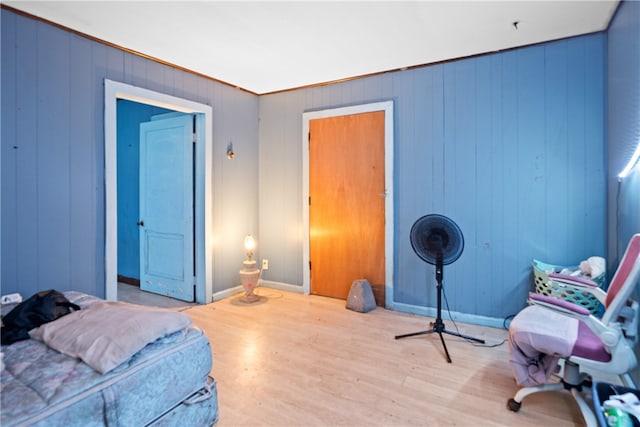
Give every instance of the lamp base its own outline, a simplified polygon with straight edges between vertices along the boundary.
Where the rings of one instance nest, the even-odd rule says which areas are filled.
[[[241,283],[245,292],[244,296],[240,298],[241,301],[247,303],[251,303],[259,301],[260,299],[259,295],[254,294],[254,290],[257,285],[259,279],[260,273],[260,269],[244,269],[240,271],[240,275]]]

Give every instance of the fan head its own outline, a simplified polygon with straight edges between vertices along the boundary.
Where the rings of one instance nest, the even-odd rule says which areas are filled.
[[[443,265],[449,264],[457,260],[462,253],[464,246],[464,240],[463,235],[460,229],[454,221],[442,215],[434,214],[430,214],[419,218],[413,225],[410,232],[410,239],[413,250],[421,259],[428,263],[436,265],[440,259]]]

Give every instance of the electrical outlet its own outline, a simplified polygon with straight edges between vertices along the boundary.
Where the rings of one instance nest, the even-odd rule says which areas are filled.
[[[269,263],[268,259],[263,259],[262,262],[262,269],[264,270],[268,270],[269,268]]]

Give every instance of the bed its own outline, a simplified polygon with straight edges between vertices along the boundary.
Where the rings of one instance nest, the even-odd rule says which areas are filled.
[[[160,338],[153,340],[122,362],[116,357],[105,362],[103,356],[110,351],[98,346],[101,359],[97,363],[85,354],[75,357],[53,349],[46,335],[60,334],[74,337],[83,335],[56,325],[66,318],[70,319],[66,328],[81,327],[92,324],[89,315],[98,316],[100,310],[114,309],[116,303],[109,304],[101,299],[77,292],[64,292],[68,300],[79,305],[82,309],[40,327],[41,335],[33,334],[34,338],[2,346],[1,397],[0,426],[18,426],[206,426],[215,424],[218,416],[216,383],[209,375],[212,364],[212,355],[208,340],[202,331],[191,325],[190,321],[167,334],[160,332]],[[107,322],[122,336],[132,335],[132,316],[127,313],[126,319]],[[94,351],[102,333],[92,330],[88,335],[92,345],[89,352]],[[148,308],[130,305],[129,309],[146,317]],[[181,313],[170,312],[169,316],[189,319]],[[71,318],[79,313],[86,317]],[[125,323],[128,328],[118,328]],[[49,330],[43,328],[53,324]]]

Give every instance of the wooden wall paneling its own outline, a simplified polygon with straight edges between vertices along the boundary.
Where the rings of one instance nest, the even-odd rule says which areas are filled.
[[[350,97],[351,98],[350,103],[364,103],[380,101],[381,89],[379,82],[380,82],[379,76],[372,76],[372,78],[359,78],[352,80],[350,85],[346,82],[349,87]]]
[[[408,233],[409,229],[418,218],[432,211],[433,166],[429,148],[433,143],[430,133],[433,117],[433,99],[430,95],[432,81],[423,68],[419,70],[413,70],[412,83],[412,114],[409,120],[412,124],[411,144],[404,151],[402,146],[397,146],[396,151],[404,152],[405,161],[397,165],[395,170],[402,169],[409,177],[413,176],[419,179],[405,179],[406,185],[402,185],[398,182],[394,183],[400,191],[407,191],[407,204],[405,214],[405,227],[407,231],[403,236],[405,240],[409,240]]]
[[[421,180],[431,186],[428,202],[434,211],[457,211],[463,203],[456,198],[471,194],[466,190],[452,195],[452,167],[481,166],[480,156],[471,163],[453,163],[451,137],[457,140],[463,130],[442,126],[458,113],[478,120],[477,111],[450,109],[451,97],[442,98],[442,92],[450,93],[450,63],[404,72],[388,73],[356,81],[260,97],[260,119],[275,121],[267,126],[259,125],[259,160],[249,161],[250,167],[260,167],[259,227],[279,237],[267,249],[277,257],[269,278],[277,281],[301,283],[299,234],[293,237],[300,214],[300,116],[302,111],[358,103],[372,98],[393,99],[396,104],[396,258],[397,268],[395,290],[403,303],[421,305],[424,301],[423,277],[433,280],[425,265],[411,266],[413,254],[407,239],[415,214],[410,213],[416,195],[403,184]],[[203,98],[200,78],[187,78],[185,72],[137,61],[129,54],[91,41],[93,83],[85,89],[94,99],[83,98],[92,115],[93,172],[89,167],[81,174],[85,184],[74,181],[73,163],[90,152],[74,151],[75,138],[68,128],[75,113],[66,106],[64,130],[42,114],[51,111],[51,99],[69,93],[69,41],[62,30],[41,30],[48,25],[3,11],[3,44],[7,30],[5,16],[14,16],[18,44],[16,86],[17,100],[26,110],[16,114],[16,134],[33,136],[32,150],[36,150],[35,135],[39,144],[52,140],[67,153],[63,159],[49,156],[60,154],[46,146],[38,146],[37,156],[16,157],[16,197],[21,218],[16,218],[19,233],[20,261],[33,268],[19,268],[24,276],[50,270],[54,278],[69,275],[71,234],[71,206],[82,206],[84,216],[95,217],[94,251],[85,255],[95,266],[94,283],[104,281],[104,202],[103,173],[104,161],[102,109],[105,77],[133,84],[140,81],[159,86],[163,80],[174,95]],[[504,300],[501,310],[505,315],[522,304],[530,281],[530,253],[554,246],[548,242],[532,245],[541,233],[551,239],[545,211],[536,211],[526,204],[547,198],[547,189],[530,182],[536,167],[545,167],[548,175],[550,149],[536,145],[546,137],[544,107],[554,100],[542,98],[545,74],[541,71],[540,46],[493,54],[490,96],[492,168],[490,196],[495,213],[490,224],[493,259],[492,290],[492,300]],[[586,63],[574,65],[585,69],[584,110],[585,164],[603,164],[604,112],[598,112],[598,104],[604,108],[603,70],[605,35],[578,37],[585,45]],[[214,160],[221,155],[225,174],[238,163],[225,160],[226,136],[240,134],[257,141],[256,130],[245,130],[247,118],[257,114],[258,98],[210,81],[207,101],[214,104]],[[604,240],[604,232],[599,235],[597,223],[604,220],[602,168],[576,170],[575,187],[584,177],[587,209],[584,225],[598,243]],[[216,202],[223,201],[220,209],[236,211],[244,205],[237,198],[230,198],[222,183],[245,188],[254,186],[242,176],[240,183],[228,181],[214,170]],[[216,289],[226,289],[235,276],[235,255],[229,254],[224,262],[224,273],[214,270]],[[415,161],[406,154],[425,149],[433,168],[411,174],[403,171],[404,164]],[[47,226],[59,219],[64,225],[56,234],[65,236],[67,251],[49,256],[56,241]],[[479,74],[467,77],[475,88],[475,103],[482,105],[486,90],[479,85],[483,78]],[[241,112],[239,118],[219,117],[231,102],[255,112]],[[94,201],[81,200],[70,194],[72,188],[87,191],[88,185],[95,185]],[[483,280],[472,269],[459,269],[460,281]],[[432,83],[433,100],[415,98]],[[30,68],[29,57],[38,67],[38,79],[29,79]],[[418,147],[421,132],[433,136],[426,147]],[[479,191],[474,206],[476,210],[487,211]],[[580,132],[578,108],[581,102],[576,98],[575,132]],[[427,103],[431,103],[433,119],[418,123],[427,113]],[[216,257],[230,248],[230,241],[223,241]],[[463,215],[463,222],[473,222],[476,232],[480,225],[474,218]],[[3,243],[9,219],[3,211]],[[494,308],[478,307],[478,314],[493,313]],[[576,251],[577,240],[568,240],[569,250]],[[474,254],[476,266],[481,264],[482,252]],[[585,213],[566,210],[572,219]],[[412,110],[413,124],[405,116],[408,107]],[[476,124],[477,139],[486,132]],[[55,175],[52,182],[45,182],[44,174]],[[29,203],[38,207],[29,218]],[[222,231],[224,221],[216,220],[216,228]],[[480,66],[473,58],[461,61]],[[3,88],[6,76],[7,65],[3,64]],[[544,160],[535,162],[535,154],[542,154]],[[35,279],[24,279],[24,283],[37,283]],[[402,81],[411,74],[412,83]],[[3,252],[3,268],[8,263]],[[409,267],[399,274],[401,265]],[[67,220],[58,217],[64,211]],[[55,265],[67,265],[58,271]],[[3,62],[8,57],[3,48]],[[46,193],[55,187],[53,196]]]
[[[287,120],[282,123],[285,127],[279,141],[280,149],[278,155],[271,164],[276,170],[280,170],[277,180],[283,188],[290,188],[288,192],[280,192],[277,199],[278,206],[291,205],[291,209],[275,211],[276,217],[272,217],[272,221],[264,225],[268,228],[273,228],[273,223],[278,221],[278,216],[284,221],[280,233],[280,242],[285,251],[275,250],[277,269],[273,271],[273,275],[281,277],[284,283],[303,283],[301,267],[302,263],[301,239],[302,241],[301,230],[298,222],[302,216],[302,206],[300,198],[302,191],[302,165],[301,161],[287,163],[278,165],[280,159],[290,155],[302,160],[302,145],[300,141],[302,130],[302,116],[300,112],[304,110],[300,94],[294,93],[286,93],[282,99],[283,107],[287,113],[287,117],[296,117],[296,120]],[[286,141],[297,140],[297,144],[290,146]],[[274,253],[272,248],[272,255],[264,254],[272,258]],[[264,227],[260,227],[261,234]],[[290,258],[285,254],[290,253]],[[279,228],[275,227],[274,231]],[[262,205],[258,206],[262,209]]]
[[[167,68],[166,66],[154,61],[147,61],[146,74],[147,88],[156,91],[163,93],[166,93],[171,89],[164,85],[165,74],[164,70]]]
[[[15,72],[15,109],[16,119],[15,123],[17,150],[15,182],[16,194],[15,202],[16,216],[15,228],[18,239],[16,244],[17,268],[14,286],[26,286],[24,296],[33,294],[37,289],[38,275],[40,259],[38,225],[40,217],[38,195],[38,128],[34,124],[38,119],[37,113],[38,95],[37,85],[32,83],[37,80],[38,70],[38,62],[36,46],[38,34],[36,25],[26,18],[18,17],[15,22],[17,26],[15,30],[16,37],[15,42],[16,53]],[[3,122],[3,128],[7,125]],[[3,251],[3,257],[7,255]]]
[[[445,203],[440,213],[454,220],[467,238],[474,233],[473,223],[470,219],[475,205],[475,185],[474,181],[475,169],[475,121],[473,105],[474,88],[471,76],[473,76],[473,63],[454,61],[446,65],[444,97],[445,97],[444,146],[445,151],[444,182],[444,197]],[[453,311],[461,311],[462,306],[466,304],[466,299],[460,298],[460,294],[469,289],[460,289],[467,285],[460,279],[473,268],[474,251],[464,251],[461,257],[452,265],[445,267],[444,280],[444,291]]]
[[[414,71],[412,94],[412,101],[411,116],[405,118],[413,125],[411,143],[404,154],[406,160],[399,167],[407,177],[402,185],[399,181],[397,185],[400,191],[407,191],[406,226],[410,228],[418,218],[433,211],[433,184],[434,180],[433,173],[434,163],[431,154],[435,142],[431,133],[433,126],[434,102],[433,93],[433,82],[426,68]],[[396,151],[403,151],[403,147],[399,146]],[[402,236],[408,241],[408,235]]]
[[[434,307],[433,269],[417,259],[408,242],[409,229],[422,209],[448,214],[464,226],[464,233],[469,242],[459,268],[456,262],[446,279],[453,284],[475,282],[479,287],[470,294],[452,295],[460,304],[456,309],[493,316],[506,316],[523,308],[531,283],[531,259],[535,253],[553,245],[546,244],[546,183],[550,150],[546,145],[545,104],[557,102],[552,98],[545,98],[545,48],[533,47],[378,76],[370,81],[380,85],[380,95],[394,99],[397,118],[395,132],[396,199],[395,236],[396,245],[395,302]],[[260,233],[265,233],[263,224],[283,226],[288,219],[279,218],[266,201],[272,199],[295,204],[294,198],[286,197],[267,183],[282,183],[286,176],[295,179],[291,160],[300,155],[297,151],[286,152],[287,145],[299,144],[298,130],[286,122],[295,123],[302,110],[328,108],[347,99],[337,93],[345,94],[351,85],[350,104],[361,102],[362,83],[346,82],[338,87],[321,87],[261,97],[260,150],[277,151],[278,156],[260,155],[260,166],[267,160],[290,171],[277,176],[261,170]],[[296,249],[279,243],[272,243],[282,249],[281,254],[292,256]],[[418,159],[427,156],[427,165],[420,169]],[[421,202],[417,187],[429,194]],[[564,215],[573,216],[581,214],[572,210]],[[299,187],[289,186],[290,191],[297,192]],[[487,163],[491,171],[483,171]],[[426,281],[431,287],[425,291]]]
[[[104,63],[106,67],[104,77],[115,81],[119,81],[125,83],[125,56],[128,54],[121,50],[106,46],[99,50],[104,50],[106,53],[106,62]],[[104,83],[101,84],[103,95],[104,93]],[[97,50],[98,46],[93,49]]]
[[[1,165],[0,170],[1,198],[0,203],[2,207],[0,222],[2,229],[0,237],[2,264],[0,268],[1,277],[8,282],[17,284],[18,278],[17,269],[18,259],[18,232],[17,227],[9,227],[4,224],[17,224],[18,212],[17,206],[18,184],[15,178],[18,170],[17,163],[19,157],[17,132],[16,127],[18,113],[17,104],[17,88],[9,83],[15,81],[18,73],[17,58],[16,16],[4,14],[1,17],[0,29],[1,33],[0,44],[3,53],[3,57],[0,63],[2,95],[0,107],[2,112],[2,124],[0,137],[2,142],[1,149]]]
[[[293,179],[294,173],[288,172],[290,165],[281,165],[279,159],[290,156],[291,159],[301,159],[297,163],[301,163],[302,130],[296,138],[292,135],[296,130],[295,119],[288,123],[278,112],[285,111],[289,98],[283,93],[260,101],[259,116],[259,125],[260,143],[258,153],[260,166],[258,171],[259,193],[258,208],[260,212],[258,223],[259,236],[258,245],[259,256],[270,260],[270,268],[264,275],[264,279],[283,281],[283,276],[291,277],[286,264],[298,262],[298,267],[302,262],[301,257],[296,252],[285,250],[291,243],[288,231],[291,215],[298,213],[302,218],[300,196],[302,192],[300,181],[301,171],[298,178]],[[289,153],[285,144],[286,139],[292,141]],[[292,202],[284,199],[288,196],[297,198]],[[302,272],[295,283],[302,283]],[[287,254],[293,257],[287,262]],[[302,230],[300,230],[300,243],[302,240]],[[286,205],[289,209],[281,209]]]
[[[445,130],[444,126],[445,122],[445,93],[444,89],[445,73],[445,65],[438,65],[429,68],[430,90],[428,95],[431,99],[431,117],[428,122],[430,139],[427,144],[429,148],[429,165],[432,167],[430,192],[429,196],[431,200],[430,205],[430,210],[426,213],[443,213],[443,207],[445,203],[445,179],[443,179],[445,175]]]
[[[183,96],[184,90],[184,81],[185,77],[184,73],[178,72],[174,69],[173,68],[174,80],[173,78],[174,83],[173,90],[174,96],[181,97]]]
[[[194,74],[190,73],[185,73],[184,80],[184,90],[180,96],[182,98],[189,99],[193,100],[197,102],[203,102],[202,95],[197,90],[200,77]]]
[[[226,158],[226,148],[229,141],[229,136],[222,133],[224,127],[217,124],[224,123],[224,110],[221,109],[222,99],[221,88],[216,87],[210,90],[210,99],[212,100],[213,116],[213,148],[212,159],[209,160],[213,162],[212,173],[212,178],[214,182],[221,184],[219,188],[214,189],[212,198],[213,204],[212,208],[213,222],[213,228],[212,232],[215,237],[215,244],[213,252],[213,274],[216,279],[213,284],[213,293],[226,289],[225,284],[219,277],[223,277],[225,262],[224,250],[222,249],[221,244],[225,231],[223,226],[224,222],[224,211],[226,207],[225,200],[227,188],[224,181],[226,169],[233,165],[233,161]]]
[[[584,84],[582,88],[585,105],[584,112],[584,130],[580,136],[584,141],[583,145],[585,178],[583,182],[584,211],[585,228],[590,230],[589,233],[582,233],[584,240],[585,256],[599,255],[607,258],[607,240],[613,238],[607,234],[607,182],[601,178],[613,175],[617,177],[618,171],[608,171],[606,166],[608,145],[607,132],[608,125],[607,106],[608,95],[606,87],[607,75],[605,63],[600,59],[607,56],[606,38],[599,38],[590,36],[583,40],[585,57],[584,66]],[[636,85],[636,90],[629,88],[625,92],[625,97],[629,98],[629,93],[636,93],[635,122],[632,118],[630,122],[636,124],[636,145],[640,137],[640,124],[638,111],[640,106],[640,85],[638,75],[640,71],[640,53],[636,50],[637,65],[635,77],[627,83]],[[625,249],[628,242],[627,238],[623,237]],[[606,140],[607,144],[598,144],[602,140]],[[639,190],[634,194],[640,194]],[[640,228],[636,228],[636,233]]]
[[[544,67],[544,48],[534,49],[518,56],[518,69],[519,83],[518,106],[518,134],[517,138],[518,156],[518,209],[517,214],[519,243],[518,244],[517,261],[519,265],[526,266],[521,275],[520,283],[523,288],[531,289],[531,261],[549,246],[545,230],[548,214],[547,198],[545,192],[545,183],[548,170],[546,159],[548,145],[545,139],[545,122],[544,111],[545,101],[544,84],[545,80]],[[525,298],[521,301],[524,305]]]
[[[420,120],[421,112],[416,110],[414,100],[420,96],[414,85],[414,72],[405,72],[397,75],[393,83],[393,88],[397,98],[394,109],[402,119],[397,122],[394,137],[396,142],[395,151],[396,171],[400,170],[404,172],[396,175],[394,181],[397,197],[406,201],[406,208],[395,210],[395,225],[398,247],[408,248],[398,254],[397,260],[395,281],[405,284],[402,288],[394,287],[395,300],[400,302],[413,301],[421,301],[424,305],[428,300],[429,290],[421,274],[413,275],[414,270],[423,271],[427,269],[423,262],[411,251],[410,240],[410,230],[412,225],[419,216],[424,207],[422,199],[426,189],[424,175],[428,172],[428,168],[420,166],[423,161],[418,150],[422,138],[414,131],[413,124]]]
[[[492,61],[491,56],[478,57],[475,63],[475,101],[472,107],[475,112],[475,130],[476,134],[475,151],[475,183],[477,190],[475,196],[475,211],[476,215],[474,220],[475,234],[465,236],[468,248],[473,248],[475,253],[474,267],[475,275],[465,281],[464,288],[470,290],[475,297],[471,303],[471,312],[479,312],[482,306],[490,307],[489,314],[499,318],[498,308],[491,301],[493,278],[492,264],[493,254],[491,248],[493,234],[492,225],[492,219],[494,208],[491,203],[494,191],[493,182],[493,175],[497,169],[494,165],[492,155],[493,151],[491,93],[493,88],[491,83]]]
[[[548,242],[554,242],[552,247],[545,245],[538,247],[535,257],[547,262],[554,263],[576,262],[567,260],[572,255],[567,252],[568,245],[567,238],[570,234],[570,229],[568,210],[573,203],[575,195],[568,188],[568,179],[575,174],[573,170],[573,162],[569,152],[570,139],[569,134],[570,121],[568,115],[570,110],[567,85],[579,76],[568,75],[568,68],[567,47],[566,43],[557,43],[545,48],[545,82],[544,86],[545,104],[545,138],[546,150],[545,154],[546,171],[544,179],[546,197],[542,199],[546,216],[545,233]],[[561,258],[555,258],[561,254]]]
[[[458,61],[475,70],[465,73],[451,74],[454,62],[379,76],[383,95],[393,98],[396,106],[396,196],[395,240],[397,244],[395,288],[396,301],[408,304],[426,305],[424,293],[418,290],[418,284],[424,287],[424,278],[431,280],[433,275],[423,263],[412,264],[415,257],[408,242],[409,230],[417,215],[416,187],[427,187],[429,209],[455,216],[461,215],[463,224],[469,222],[475,245],[468,247],[472,257],[471,265],[458,269],[459,279],[449,274],[447,280],[491,282],[476,290],[477,294],[465,297],[478,302],[469,303],[472,311],[509,315],[522,308],[531,284],[531,256],[549,244],[533,245],[540,234],[544,239],[546,211],[544,182],[548,153],[545,145],[544,48],[534,47],[491,55],[490,65],[485,65],[486,57]],[[292,92],[291,99],[281,109],[277,103],[267,102],[281,95],[269,95],[261,98],[261,120],[296,121],[299,110],[334,107],[336,88],[319,87]],[[433,80],[433,119],[429,120],[425,99],[420,99],[425,87],[429,87],[429,79]],[[485,241],[491,242],[491,273],[477,275],[486,250]],[[413,156],[423,148],[433,163],[433,169],[420,170]],[[461,125],[471,120],[474,124],[466,135],[474,140],[475,148],[470,159],[463,143],[465,132]],[[273,224],[282,221],[260,202],[261,222]],[[270,150],[272,141],[265,137],[270,126],[261,126],[260,137],[261,150]],[[353,86],[351,104],[359,103],[361,85]],[[440,136],[421,148],[420,134]],[[299,139],[294,132],[283,131],[282,138],[290,138],[290,144]],[[462,210],[470,198],[478,215]],[[484,162],[490,162],[492,172],[485,176],[481,175]],[[261,198],[269,198],[273,192],[261,184]],[[478,108],[463,106],[470,99]],[[539,181],[535,181],[535,170],[541,171]],[[451,86],[455,76],[459,87]],[[530,206],[534,200],[543,207]],[[294,159],[297,153],[289,153],[289,159]],[[485,304],[490,297],[496,304]],[[453,101],[463,105],[449,106]],[[296,102],[304,106],[296,110]],[[447,123],[452,120],[456,123],[450,127]],[[339,89],[350,86],[348,81]],[[452,172],[464,168],[461,174]],[[471,187],[463,185],[473,180]]]
[[[404,201],[402,209],[395,208],[396,230],[400,230],[401,247],[408,249],[397,257],[401,262],[400,267],[402,275],[398,275],[396,282],[406,283],[405,289],[398,293],[401,302],[420,301],[426,305],[435,298],[435,292],[430,279],[433,273],[433,269],[416,256],[410,245],[410,229],[417,219],[426,213],[427,205],[424,199],[426,195],[431,194],[427,179],[430,170],[426,159],[422,155],[426,152],[419,149],[427,150],[431,143],[425,139],[416,128],[416,124],[423,119],[424,112],[415,102],[424,95],[417,90],[418,70],[409,70],[394,77],[393,87],[398,101],[394,107],[398,112],[400,119],[397,123],[396,144],[396,150],[399,164],[396,170],[402,171],[395,179],[397,195],[398,199]],[[413,168],[405,169],[406,163],[413,164]]]
[[[396,149],[399,166],[404,173],[399,174],[395,182],[398,188],[399,195],[409,191],[413,194],[407,198],[406,209],[398,213],[397,219],[401,221],[408,230],[415,219],[416,212],[424,211],[424,202],[422,198],[425,188],[425,182],[424,175],[429,171],[424,166],[419,150],[422,138],[415,126],[421,119],[423,113],[416,104],[416,99],[420,98],[421,94],[414,81],[415,73],[407,72],[402,79],[398,79],[394,86],[399,96],[395,106],[402,117],[396,136],[397,141],[403,141],[398,144]],[[403,233],[403,238],[408,239],[408,233]]]
[[[455,116],[455,63],[451,62],[443,64],[443,126],[443,163],[442,190],[443,204],[437,207],[438,213],[451,216],[454,208],[452,201],[455,190],[451,178],[455,176]]]
[[[91,111],[91,124],[93,153],[94,181],[93,205],[96,210],[86,213],[93,216],[94,256],[89,262],[93,262],[94,268],[94,275],[86,278],[84,288],[89,293],[99,296],[105,296],[105,248],[104,243],[105,223],[105,192],[104,179],[105,157],[104,114],[104,79],[111,73],[121,75],[122,68],[116,69],[116,63],[121,64],[122,55],[116,55],[116,49],[97,43],[92,45],[92,70],[93,74],[91,86],[85,89],[92,93],[92,102],[88,107]]]
[[[545,147],[544,114],[544,46],[535,46],[518,52],[517,74],[518,82],[517,155],[518,171],[516,175],[518,182],[518,193],[516,197],[518,205],[517,217],[509,218],[518,222],[516,262],[523,268],[519,281],[522,288],[530,288],[531,270],[529,266],[535,253],[548,245],[545,234],[546,208],[544,202],[546,197],[544,183],[546,168],[544,159]],[[522,304],[526,303],[523,297]]]
[[[378,77],[381,79],[381,88],[382,98],[386,100],[394,97],[395,95],[393,91],[393,73],[385,73]],[[396,117],[398,117],[397,115],[396,113]]]
[[[214,211],[218,218],[215,226],[218,244],[214,256],[214,292],[224,290],[239,283],[238,272],[245,257],[242,240],[247,233],[258,234],[252,221],[257,222],[257,176],[258,150],[253,144],[257,123],[257,110],[250,107],[239,91],[228,87],[221,87],[214,96],[213,128],[214,160],[213,173],[217,180],[214,190]],[[232,141],[236,157],[230,161],[226,156],[226,147]],[[241,210],[234,209],[233,206],[242,206]],[[253,95],[242,93],[249,98]],[[185,79],[185,84],[191,80]],[[215,165],[219,165],[217,171]]]
[[[388,100],[383,97],[382,86],[382,76],[374,76],[371,78],[365,78],[361,79],[361,84],[357,93],[359,95],[358,99],[362,99],[364,101],[383,101]]]
[[[607,134],[606,169],[608,198],[606,202],[608,239],[607,250],[607,261],[609,272],[613,271],[624,251],[632,234],[640,231],[640,187],[638,186],[639,174],[637,165],[633,173],[620,184],[617,177],[630,159],[640,140],[640,55],[637,36],[640,31],[640,2],[621,2],[607,32],[606,50],[608,58],[608,66],[606,73],[608,81],[607,94],[608,98],[607,115]],[[593,193],[601,190],[596,182],[590,182],[590,213],[596,209]],[[599,164],[599,154],[589,150],[590,165]],[[588,137],[595,138],[596,130],[590,127]]]
[[[139,86],[134,78],[134,60],[129,52],[123,52],[122,61],[122,78],[120,81],[124,83],[136,86]]]
[[[70,172],[70,203],[69,207],[70,229],[70,257],[72,261],[69,284],[70,289],[77,289],[82,287],[88,277],[95,276],[95,264],[93,260],[95,233],[94,216],[85,214],[95,210],[95,198],[96,178],[94,158],[95,154],[95,142],[93,138],[93,114],[88,106],[93,105],[94,94],[90,89],[94,82],[91,62],[92,52],[91,42],[78,36],[70,36],[69,97],[71,101],[69,107],[69,139],[71,146],[69,154]]]
[[[516,65],[517,83],[516,107],[518,112],[515,143],[517,147],[513,160],[519,166],[513,177],[518,183],[515,195],[507,197],[517,206],[514,216],[509,217],[507,221],[515,221],[517,225],[515,236],[515,250],[513,262],[522,269],[512,280],[512,286],[523,289],[522,298],[515,301],[523,306],[526,300],[526,291],[531,290],[531,259],[537,251],[546,246],[544,227],[546,208],[545,204],[544,183],[545,166],[544,161],[544,47],[536,46],[518,52]]]
[[[445,118],[446,114],[445,107],[445,65],[437,65],[433,67],[429,67],[427,76],[430,81],[430,88],[429,92],[431,115],[427,122],[429,129],[430,140],[426,141],[427,157],[427,164],[431,169],[430,176],[431,182],[426,196],[430,198],[429,209],[423,214],[444,214],[446,171],[445,161],[447,149],[445,139]],[[435,269],[432,265],[418,275],[425,283],[430,293],[430,307],[436,307],[436,290]],[[449,274],[446,279],[449,280]]]
[[[574,264],[595,254],[588,250],[594,244],[589,242],[593,237],[586,233],[580,232],[587,227],[586,208],[586,195],[588,190],[585,186],[585,178],[591,173],[585,162],[587,146],[587,142],[585,137],[587,108],[585,108],[585,94],[587,57],[585,47],[585,40],[575,41],[569,40],[565,43],[567,48],[565,54],[568,79],[566,83],[567,113],[566,111],[567,132],[566,153],[567,157],[566,161],[568,172],[566,178],[566,205],[565,217],[575,217],[573,221],[564,220],[566,237],[565,246],[556,248],[572,254]],[[579,212],[583,215],[572,215]]]
[[[507,299],[507,294],[510,287],[504,279],[504,273],[508,263],[505,259],[505,252],[506,239],[504,231],[504,225],[507,220],[507,207],[505,202],[504,185],[510,177],[510,172],[505,151],[508,143],[503,132],[505,108],[504,98],[504,73],[509,71],[504,70],[503,55],[490,55],[490,82],[491,92],[488,99],[490,111],[490,156],[491,160],[490,181],[489,185],[491,189],[490,198],[491,213],[490,224],[491,234],[488,248],[482,248],[490,253],[489,270],[490,270],[489,293],[492,300],[490,315],[500,317],[510,314],[504,310],[503,301]]]
[[[519,246],[524,239],[520,227],[519,203],[521,190],[518,181],[520,175],[518,129],[519,118],[518,103],[519,99],[518,70],[519,51],[509,51],[501,55],[502,81],[502,97],[501,101],[502,113],[500,132],[502,136],[504,158],[501,166],[504,179],[500,187],[504,211],[503,215],[504,219],[501,225],[502,231],[499,236],[504,243],[502,274],[495,279],[504,284],[505,289],[496,295],[502,303],[504,315],[514,314],[526,305],[524,301],[529,290],[528,285],[528,280],[530,273],[529,263],[523,264],[518,256]]]
[[[43,283],[47,282],[52,287],[61,290],[69,290],[70,250],[69,236],[70,232],[70,168],[69,155],[72,147],[69,141],[70,109],[69,88],[69,35],[49,26],[39,26],[37,33],[38,64],[37,83],[38,92],[37,119],[37,187],[39,217],[37,222],[38,236],[36,244],[39,254],[39,282]]]
[[[161,66],[162,79],[160,83],[163,88],[163,92],[171,95],[175,95],[175,90],[174,92],[175,84],[175,68],[166,66]]]
[[[20,152],[15,159],[15,176],[3,182],[4,187],[15,186],[14,206],[17,213],[13,219],[3,212],[3,245],[16,246],[15,259],[11,260],[3,254],[3,291],[17,291],[26,296],[44,287],[57,286],[63,290],[82,282],[82,290],[104,296],[104,226],[105,222],[104,155],[104,78],[131,84],[152,86],[157,90],[207,103],[217,101],[204,94],[227,93],[227,105],[218,100],[216,114],[233,104],[234,113],[243,110],[242,116],[225,123],[214,118],[214,132],[217,127],[226,128],[230,134],[242,133],[247,141],[249,152],[256,152],[257,136],[255,126],[246,127],[246,117],[252,117],[254,124],[257,116],[257,96],[195,76],[185,78],[186,73],[102,44],[87,40],[42,22],[24,17],[2,9],[2,43],[13,43],[15,56],[14,75],[8,72],[7,60],[11,58],[6,49],[2,49],[3,87],[15,87],[15,123],[7,123],[3,111],[3,136],[12,133],[20,136]],[[255,192],[255,184],[242,175],[232,186],[242,187],[250,193]],[[256,208],[244,209],[243,200],[224,207],[232,212],[246,211],[257,217]],[[249,161],[251,170],[257,170],[257,159],[254,155]],[[7,172],[7,159],[3,156],[3,178]],[[90,246],[84,253],[78,248],[85,243]],[[14,265],[10,284],[8,265]],[[3,204],[10,194],[4,190]],[[11,100],[3,94],[3,103]],[[213,180],[218,190],[221,182]],[[230,283],[222,283],[226,290]],[[226,141],[218,142],[226,147]]]
[[[137,55],[132,54],[128,54],[127,57],[129,61],[131,61],[130,77],[133,85],[141,87],[148,87],[148,78],[147,73],[149,61],[146,59]]]

